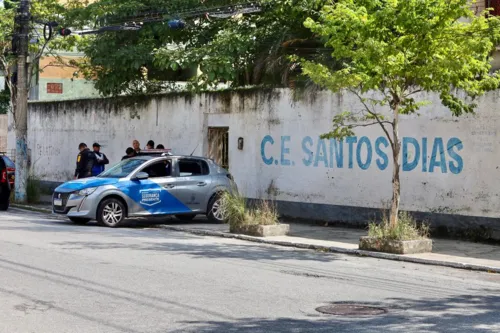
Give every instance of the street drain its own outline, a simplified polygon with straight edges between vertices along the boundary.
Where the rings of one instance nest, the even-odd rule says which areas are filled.
[[[379,315],[387,313],[386,309],[375,307],[356,304],[343,303],[341,304],[336,304],[319,307],[315,310],[321,313],[326,314],[344,316],[368,316]]]

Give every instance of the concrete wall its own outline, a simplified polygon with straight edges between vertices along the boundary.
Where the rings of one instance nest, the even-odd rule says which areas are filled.
[[[7,148],[7,144],[8,126],[8,115],[6,114],[4,115],[0,115],[0,152],[6,152]]]
[[[246,91],[193,96],[171,95],[135,100],[130,98],[85,100],[58,102],[34,102],[30,104],[29,127],[29,144],[36,173],[50,181],[66,181],[73,174],[78,142],[99,141],[112,162],[117,162],[134,139],[138,139],[143,147],[149,138],[173,149],[174,153],[189,154],[197,147],[195,154],[204,154],[207,150],[207,130],[209,126],[229,126],[230,169],[243,193],[250,198],[274,198],[292,216],[332,220],[364,220],[391,198],[391,174],[390,149],[380,127],[376,126],[356,129],[356,135],[341,142],[319,139],[320,135],[330,129],[333,115],[345,110],[361,110],[358,100],[350,95],[336,95],[324,92],[296,100],[288,90]],[[458,222],[457,216],[484,219],[500,216],[500,188],[497,183],[500,175],[500,116],[497,109],[499,93],[491,93],[480,100],[477,114],[454,119],[435,96],[421,96],[434,104],[423,109],[420,116],[402,116],[401,133],[403,147],[402,168],[402,208],[406,210],[438,214],[452,223]],[[243,151],[236,148],[239,136],[245,139]]]

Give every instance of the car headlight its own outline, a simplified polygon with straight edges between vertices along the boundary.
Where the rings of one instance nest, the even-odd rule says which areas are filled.
[[[78,195],[81,196],[86,196],[90,195],[94,192],[96,191],[97,187],[92,187],[84,189],[83,189],[77,192]]]

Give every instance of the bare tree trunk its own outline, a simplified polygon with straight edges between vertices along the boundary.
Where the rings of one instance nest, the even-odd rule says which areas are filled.
[[[394,116],[393,127],[393,143],[392,147],[393,157],[393,172],[392,181],[393,193],[391,205],[390,218],[390,226],[395,227],[398,222],[398,218],[400,203],[400,151],[401,147],[399,138],[399,134],[398,130],[399,126],[399,104],[395,104],[393,108]]]

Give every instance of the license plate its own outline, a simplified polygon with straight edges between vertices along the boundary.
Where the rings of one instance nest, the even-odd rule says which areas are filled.
[[[54,205],[57,206],[62,206],[63,202],[62,203],[62,199],[54,199]]]

